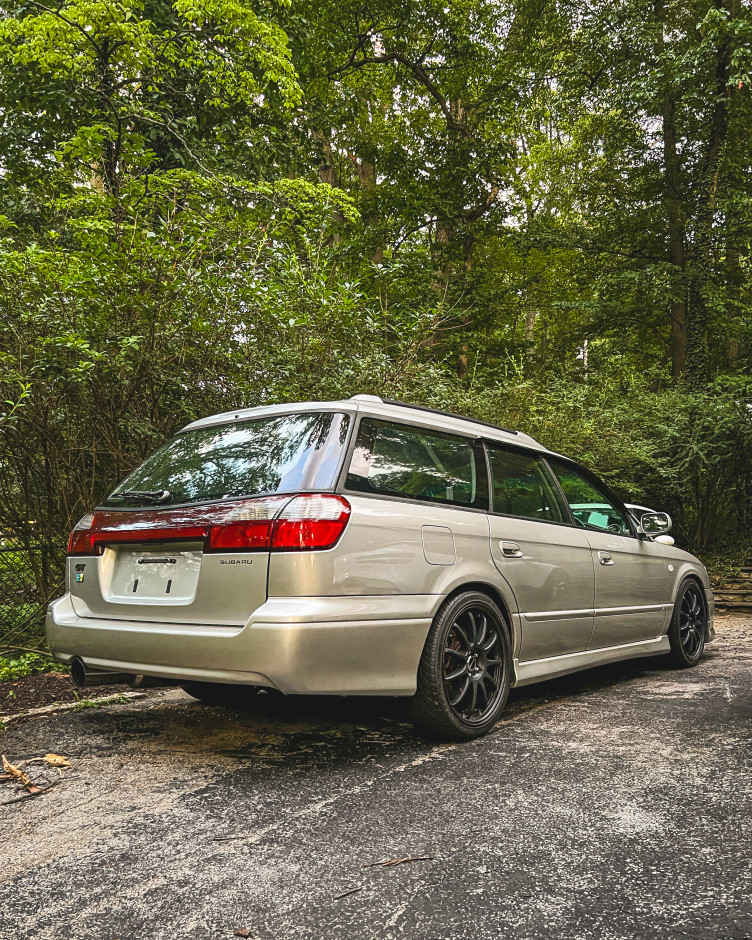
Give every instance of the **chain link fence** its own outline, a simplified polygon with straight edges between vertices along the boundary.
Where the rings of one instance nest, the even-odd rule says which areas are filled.
[[[15,546],[7,543],[0,545],[0,655],[5,651],[22,649],[47,652],[44,624],[48,595],[40,586],[40,572],[43,566],[43,547],[28,548]],[[61,582],[58,589],[48,594],[50,598],[62,593],[63,586]]]

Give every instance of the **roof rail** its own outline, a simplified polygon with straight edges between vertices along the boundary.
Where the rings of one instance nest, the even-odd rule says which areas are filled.
[[[519,435],[518,431],[498,426],[488,422],[456,413],[421,405],[386,399],[379,399],[375,396],[354,396],[354,398],[361,400],[365,399],[370,400],[376,399],[386,404],[398,406],[467,421],[479,425],[491,428],[513,435]]]

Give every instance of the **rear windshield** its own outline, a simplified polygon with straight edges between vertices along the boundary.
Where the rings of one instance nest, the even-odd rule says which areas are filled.
[[[337,470],[344,448],[349,422],[348,416],[340,413],[308,413],[260,418],[244,422],[207,427],[185,432],[166,442],[112,492],[104,504],[109,506],[166,505],[255,495],[329,489],[334,486]]]

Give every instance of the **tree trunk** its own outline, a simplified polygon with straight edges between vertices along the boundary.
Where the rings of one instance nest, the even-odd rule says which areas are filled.
[[[324,183],[335,187],[339,187],[339,180],[330,139],[324,133],[317,129],[313,129],[312,134],[317,144],[319,159],[318,172],[320,180]]]
[[[372,226],[377,219],[376,192],[377,183],[376,178],[376,167],[374,162],[365,158],[354,161],[361,189],[362,205],[362,215],[364,227],[368,228]],[[376,264],[382,264],[384,257],[384,248],[382,244],[378,244],[371,259]]]
[[[674,268],[679,287],[680,295],[673,299],[670,306],[670,346],[673,378],[677,378],[683,373],[686,363],[687,298],[684,278],[685,268],[685,230],[683,196],[675,117],[675,90],[665,86],[662,107],[662,121],[664,164],[664,203],[668,220],[669,250],[669,261]],[[663,0],[656,0],[655,13],[657,24],[656,45],[659,57],[665,50],[664,27],[665,10]]]
[[[712,278],[712,261],[711,256],[714,214],[716,202],[721,154],[727,137],[730,100],[728,78],[733,48],[731,40],[728,36],[717,51],[714,89],[715,105],[698,186],[700,207],[697,216],[696,236],[693,250],[689,290],[689,303],[687,329],[687,349],[686,380],[689,388],[702,389],[710,379],[710,353],[708,341],[708,316],[705,295]],[[727,9],[723,3],[717,3],[718,8]]]

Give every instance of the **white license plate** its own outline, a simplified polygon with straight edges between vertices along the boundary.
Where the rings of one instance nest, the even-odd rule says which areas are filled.
[[[164,604],[189,602],[194,599],[200,571],[202,553],[194,551],[141,551],[135,552],[121,549],[116,552],[115,565],[108,600],[121,603],[151,603]]]

